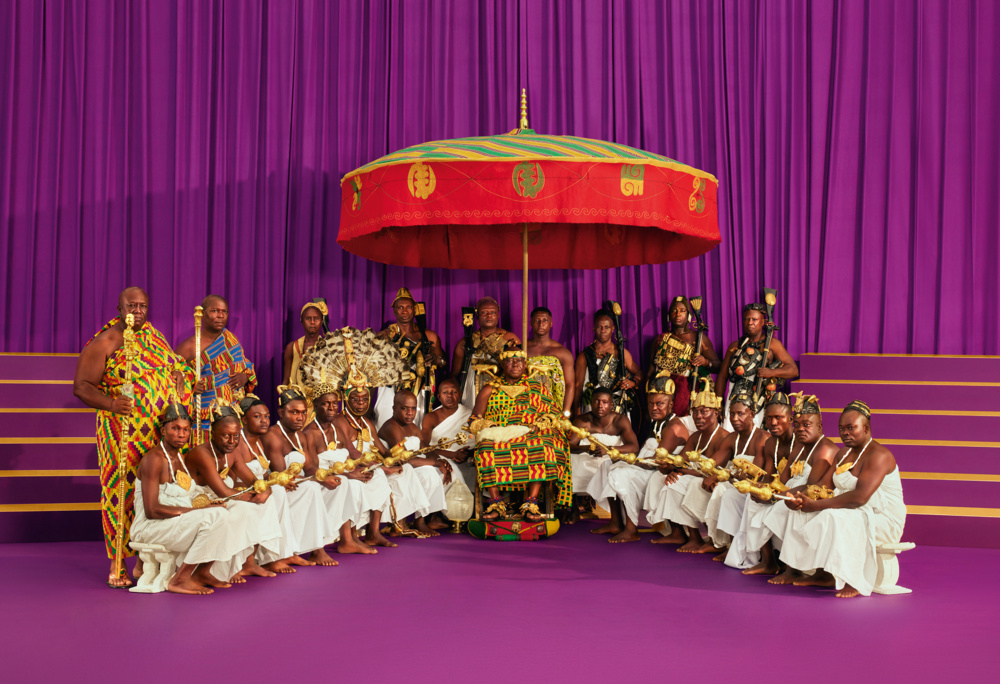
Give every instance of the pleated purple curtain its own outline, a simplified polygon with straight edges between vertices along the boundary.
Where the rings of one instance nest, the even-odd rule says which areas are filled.
[[[270,386],[279,378],[282,346],[299,332],[298,310],[306,298],[328,297],[333,325],[379,326],[397,287],[405,285],[428,304],[431,323],[451,347],[460,335],[459,308],[488,293],[501,300],[505,325],[519,329],[519,272],[422,270],[383,266],[348,255],[336,245],[341,175],[394,149],[431,139],[501,133],[516,126],[519,87],[528,87],[530,124],[540,132],[606,139],[658,152],[711,172],[720,179],[721,248],[686,263],[592,271],[549,270],[534,262],[529,300],[554,309],[557,337],[576,351],[590,340],[590,316],[604,298],[621,300],[630,349],[644,359],[671,295],[703,294],[717,347],[737,336],[740,307],[767,286],[779,289],[779,335],[794,356],[806,351],[998,354],[1000,158],[999,11],[997,3],[964,1],[639,0],[279,2],[0,2],[0,346],[4,351],[75,352],[113,313],[119,289],[140,284],[151,293],[151,320],[176,342],[192,333],[192,309],[208,291],[230,298],[234,329]]]

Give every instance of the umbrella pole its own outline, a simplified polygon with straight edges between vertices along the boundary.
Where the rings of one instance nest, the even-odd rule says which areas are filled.
[[[523,340],[525,352],[527,351],[528,335],[528,223],[522,224],[523,269],[522,278],[522,322]]]

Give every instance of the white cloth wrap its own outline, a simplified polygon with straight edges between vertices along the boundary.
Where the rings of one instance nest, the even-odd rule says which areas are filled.
[[[844,508],[826,509],[809,515],[799,524],[794,523],[787,525],[782,543],[781,560],[790,566],[804,572],[822,568],[834,575],[838,591],[848,584],[866,596],[872,593],[877,574],[876,549],[879,544],[899,542],[904,528],[906,512],[898,466],[885,477],[881,484],[863,506],[853,509]],[[848,471],[833,477],[837,493],[849,492],[856,487],[857,478]],[[802,513],[794,510],[792,518],[798,518]]]
[[[229,509],[218,506],[193,510],[174,517],[162,519],[150,519],[146,517],[142,496],[141,480],[135,482],[135,516],[130,531],[131,539],[139,543],[158,544],[177,555],[177,565],[211,563],[210,573],[221,581],[228,581],[239,571],[255,545],[256,523],[244,514],[234,515]],[[200,490],[193,485],[191,490],[185,490],[173,482],[159,484],[158,501],[165,506],[191,507],[192,499]]]
[[[418,517],[423,517],[432,513],[442,511],[446,508],[444,480],[444,475],[440,469],[429,465],[422,466],[412,466],[414,474],[423,490],[426,505],[419,505],[415,512]],[[419,450],[421,441],[419,436],[407,436],[403,442],[404,448],[409,451]]]
[[[601,506],[607,509],[606,502],[607,496],[599,496],[588,489],[604,463],[610,464],[610,458],[600,450],[592,451],[582,448],[590,445],[590,439],[583,438],[575,449],[570,454],[573,490],[574,494],[588,494],[595,498]],[[621,435],[594,434],[595,440],[608,447],[614,447],[621,446],[622,440]],[[607,483],[607,478],[605,474],[600,482],[594,483],[594,490],[599,493],[603,491]],[[599,503],[604,498],[605,503]]]
[[[430,443],[434,444],[442,440],[453,438],[467,423],[472,410],[459,404],[454,413],[433,428],[430,438]],[[470,491],[474,490],[476,482],[476,473],[474,460],[471,456],[461,463],[445,457],[452,467],[452,481],[444,487],[446,494],[456,482],[462,481]],[[466,447],[474,447],[474,442],[471,438],[464,444],[458,443],[445,448],[448,452],[454,452]]]
[[[242,501],[231,500],[226,502],[226,507],[235,518],[244,516],[251,521],[252,534],[255,539],[258,553],[276,560],[281,557],[280,553],[285,546],[277,507]],[[210,487],[193,484],[191,490],[194,494],[203,493],[212,499],[218,498]],[[224,484],[231,489],[235,489],[235,484],[232,476],[227,475],[223,480]],[[217,577],[225,582],[233,576],[225,577]]]
[[[324,493],[326,489],[316,481],[305,481],[298,484],[295,490],[286,492],[292,524],[296,531],[297,541],[296,554],[314,551],[323,547],[336,535],[336,529],[330,530]],[[304,464],[305,459],[303,454],[293,450],[284,457],[287,467],[294,463]]]
[[[327,511],[331,518],[330,525],[335,524],[339,520],[338,528],[345,522],[351,521],[352,527],[359,527],[364,525],[368,519],[366,505],[365,483],[359,480],[349,478],[344,474],[339,475],[341,483],[335,490],[325,490],[324,501],[327,507]],[[349,456],[348,449],[328,449],[318,455],[319,468],[330,469],[335,463],[345,461]],[[339,493],[339,498],[331,497],[330,495]],[[361,468],[366,466],[357,466]]]
[[[786,506],[782,500],[777,500],[773,504],[767,505],[754,504],[748,505],[740,527],[742,539],[739,543],[732,562],[739,563],[739,567],[748,567],[747,564],[753,565],[759,562],[759,550],[770,540],[775,549],[780,550],[785,528],[789,521],[789,514],[794,512]],[[807,462],[799,476],[791,477],[786,484],[790,489],[807,484],[812,465]],[[726,564],[730,564],[728,557]]]
[[[621,461],[612,463],[606,456],[600,464],[598,471],[591,481],[587,491],[603,508],[610,509],[610,499],[617,498],[621,501],[626,516],[634,525],[638,525],[648,484],[655,471]],[[640,457],[644,454],[651,455],[657,444],[655,439],[649,438],[640,451]]]

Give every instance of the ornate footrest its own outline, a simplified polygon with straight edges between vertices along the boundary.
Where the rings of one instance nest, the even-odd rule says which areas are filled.
[[[879,545],[876,550],[877,576],[873,593],[888,595],[905,594],[912,593],[911,589],[898,586],[897,582],[899,577],[899,562],[897,556],[901,552],[913,549],[916,545],[910,542],[901,542]]]
[[[506,520],[502,519],[487,521],[473,519],[468,521],[468,530],[471,535],[480,539],[490,539],[500,541],[534,541],[554,535],[561,525],[558,520],[545,520],[537,522],[532,522],[521,520]]]
[[[166,591],[168,583],[176,570],[176,554],[157,544],[146,544],[133,541],[129,544],[138,554],[143,564],[143,573],[135,585],[129,589],[130,592],[139,593],[158,593]]]

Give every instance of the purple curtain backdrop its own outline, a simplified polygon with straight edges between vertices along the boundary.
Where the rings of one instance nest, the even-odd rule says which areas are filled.
[[[639,356],[661,326],[661,309],[675,293],[703,294],[717,347],[737,336],[739,309],[765,286],[778,287],[780,336],[791,351],[1000,354],[998,209],[1000,10],[997,3],[960,1],[546,1],[376,1],[364,2],[0,2],[0,345],[4,351],[75,352],[113,313],[118,290],[138,284],[151,292],[151,320],[176,342],[192,332],[191,310],[208,291],[229,296],[234,330],[273,387],[284,342],[299,334],[298,307],[314,295],[330,299],[332,324],[381,325],[395,289],[404,284],[428,304],[431,323],[452,346],[460,332],[459,308],[488,293],[501,299],[505,324],[517,331],[521,290],[519,272],[425,270],[383,266],[346,254],[336,245],[341,175],[387,152],[429,139],[495,134],[516,126],[518,89],[528,87],[530,123],[538,132],[598,137],[662,153],[713,173],[720,179],[721,248],[687,263],[593,271],[535,270],[531,276],[530,304],[548,304],[557,314],[556,336],[576,351],[589,340],[590,315],[605,297],[622,301],[630,349]]]

